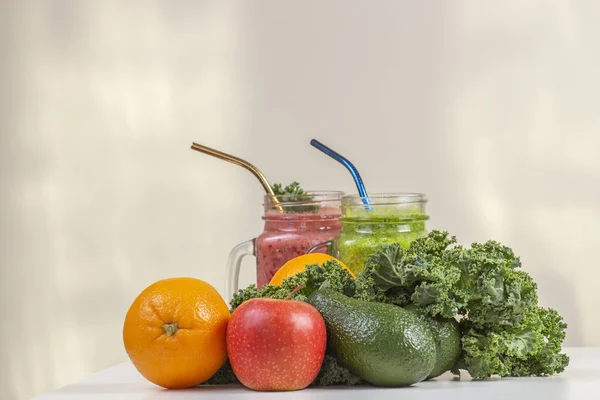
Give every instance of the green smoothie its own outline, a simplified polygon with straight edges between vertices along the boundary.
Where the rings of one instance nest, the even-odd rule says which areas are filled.
[[[333,243],[333,255],[346,264],[354,273],[358,274],[364,269],[366,260],[384,244],[398,243],[403,247],[408,248],[409,244],[415,239],[427,236],[426,222],[430,217],[424,213],[424,198],[423,201],[409,204],[405,203],[374,204],[368,209],[363,206],[358,207],[355,205],[343,208],[343,214],[341,218],[342,228],[340,233]]]

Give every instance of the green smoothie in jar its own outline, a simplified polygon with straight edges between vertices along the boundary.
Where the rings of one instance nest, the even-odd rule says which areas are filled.
[[[343,226],[340,233],[333,243],[332,253],[349,267],[356,275],[364,269],[366,260],[384,244],[398,243],[403,247],[407,248],[413,240],[427,236],[426,222],[429,218],[425,211],[425,205],[427,201],[425,195],[416,193],[377,194],[364,198],[357,195],[343,196],[342,201],[342,216],[340,220]],[[366,198],[369,204],[363,203]]]

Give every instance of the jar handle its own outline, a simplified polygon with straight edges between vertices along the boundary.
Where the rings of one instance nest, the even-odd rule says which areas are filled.
[[[239,276],[242,259],[246,256],[250,255],[255,256],[255,238],[239,244],[232,249],[228,258],[226,268],[226,288],[225,297],[228,302],[232,300],[233,294],[237,293],[239,286]]]
[[[308,249],[305,254],[308,254],[318,252],[318,248],[319,249],[326,246],[327,250],[325,254],[327,254],[331,255],[331,251],[333,243],[333,240],[328,240],[330,241],[323,242],[315,245]]]

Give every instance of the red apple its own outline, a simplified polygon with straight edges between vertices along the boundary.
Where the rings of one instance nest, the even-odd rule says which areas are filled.
[[[317,309],[307,303],[299,301],[259,298],[246,301],[236,309],[232,315],[227,328],[227,345],[228,355],[233,371],[241,383],[250,389],[262,391],[281,391],[302,389],[311,384],[318,374],[324,357],[326,346],[326,329],[324,321]]]

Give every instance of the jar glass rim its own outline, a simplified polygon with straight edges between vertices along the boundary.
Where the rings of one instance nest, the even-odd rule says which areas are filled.
[[[299,195],[293,194],[288,194],[271,196],[269,193],[264,196],[264,201],[263,206],[274,206],[273,197],[278,200],[281,205],[306,205],[317,204],[323,202],[339,202],[346,192],[341,191],[328,190],[308,190],[304,193]],[[290,201],[290,198],[296,198],[298,197],[310,198],[308,199]]]
[[[358,194],[346,195],[341,198],[342,206],[365,206],[366,204],[375,205],[384,205],[407,204],[416,203],[423,204],[428,201],[426,195],[422,193],[409,193],[375,193],[368,196],[361,196]]]

